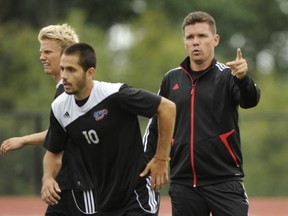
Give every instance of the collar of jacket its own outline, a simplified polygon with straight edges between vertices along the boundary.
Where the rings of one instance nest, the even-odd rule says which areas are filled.
[[[180,66],[184,71],[185,69],[185,72],[190,74],[192,71],[191,67],[190,66],[190,59],[188,55],[180,65]],[[214,68],[217,61],[215,58],[214,58],[211,63],[209,67],[204,70],[203,69],[203,74],[206,74],[210,69]]]

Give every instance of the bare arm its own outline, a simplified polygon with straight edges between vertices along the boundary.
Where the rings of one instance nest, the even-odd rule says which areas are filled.
[[[41,132],[23,136],[21,137],[13,137],[6,140],[2,142],[0,150],[0,154],[6,154],[11,150],[16,150],[21,148],[27,145],[40,146],[42,145],[45,139],[47,132],[47,130]]]
[[[58,201],[60,198],[59,194],[61,191],[59,186],[55,179],[59,172],[62,165],[62,160],[63,152],[59,153],[56,154],[49,151],[46,151],[43,161],[43,174],[42,183],[41,196],[43,201],[50,205],[54,205],[58,203]]]
[[[159,191],[164,184],[166,184],[169,179],[168,172],[168,166],[170,158],[169,156],[170,152],[172,138],[173,134],[176,115],[176,109],[175,104],[166,98],[162,97],[161,102],[159,106],[157,111],[158,117],[158,139],[156,152],[154,157],[147,165],[145,169],[141,174],[141,176],[145,176],[150,170],[151,174],[151,186],[153,190]]]

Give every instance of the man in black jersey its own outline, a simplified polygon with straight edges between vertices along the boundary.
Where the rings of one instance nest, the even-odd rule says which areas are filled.
[[[95,81],[94,77],[96,68],[96,56],[92,47],[83,43],[79,43],[70,46],[64,50],[60,64],[65,93],[61,94],[52,104],[50,120],[50,127],[44,145],[47,150],[43,162],[43,183],[41,192],[43,200],[49,204],[55,204],[59,201],[61,191],[55,178],[61,166],[61,159],[65,145],[72,145],[80,148],[81,153],[80,160],[83,159],[86,168],[95,185],[96,197],[97,215],[114,216],[152,216],[157,214],[158,206],[158,200],[155,191],[159,191],[168,179],[168,168],[169,154],[175,119],[175,104],[169,100],[147,91],[133,88],[121,83],[111,83]],[[138,115],[150,118],[157,114],[159,126],[159,138],[156,152],[151,161],[147,164],[145,162],[141,132],[138,120]],[[66,144],[69,138],[71,143]],[[79,160],[78,156],[75,160]]]
[[[57,179],[62,190],[61,199],[57,205],[49,205],[45,214],[47,216],[71,216],[94,215],[95,209],[94,195],[92,191],[94,187],[81,160],[77,161],[74,160],[75,155],[79,154],[78,149],[67,145],[63,159],[63,163],[62,168],[57,177]],[[64,92],[64,90],[60,74],[60,61],[63,50],[70,45],[79,42],[78,36],[73,28],[66,24],[61,25],[50,25],[41,29],[38,35],[38,39],[40,44],[40,59],[44,67],[44,74],[51,75],[57,84],[56,87],[55,99],[59,95]],[[19,149],[25,146],[32,145],[41,146],[44,142],[47,131],[46,129],[45,131],[27,135],[26,136],[9,138],[2,143],[0,150],[0,154],[6,154],[11,150]]]

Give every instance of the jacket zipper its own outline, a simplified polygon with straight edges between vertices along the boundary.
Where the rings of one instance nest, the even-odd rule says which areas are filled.
[[[191,77],[192,82],[191,97],[191,124],[190,147],[191,163],[193,175],[193,187],[196,187],[197,183],[197,176],[195,168],[195,163],[194,146],[194,109],[195,97],[195,93],[196,89],[195,89],[197,81],[198,80],[193,80]]]
[[[197,185],[197,176],[195,168],[194,150],[194,105],[196,86],[198,79],[194,80],[193,79],[189,73],[185,68],[180,65],[180,66],[182,69],[188,76],[189,77],[192,84],[192,88],[190,93],[191,95],[191,114],[190,125],[191,129],[190,142],[190,148],[191,164],[193,176],[193,187],[196,187]]]

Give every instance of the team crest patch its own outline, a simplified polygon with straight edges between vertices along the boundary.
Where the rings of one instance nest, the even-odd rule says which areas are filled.
[[[93,113],[93,117],[94,117],[96,121],[102,120],[105,116],[106,115],[108,114],[108,110],[107,109],[104,109],[97,111]]]

